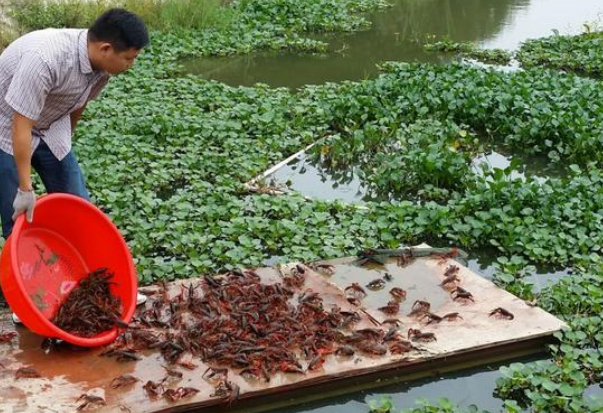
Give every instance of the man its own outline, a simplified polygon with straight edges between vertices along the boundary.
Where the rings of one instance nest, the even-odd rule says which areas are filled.
[[[47,29],[29,33],[11,43],[0,56],[0,212],[3,236],[8,238],[17,217],[24,213],[29,222],[33,222],[36,198],[31,178],[32,166],[39,175],[48,193],[69,193],[90,200],[81,170],[71,147],[72,134],[88,102],[97,97],[108,81],[110,75],[116,75],[130,69],[139,53],[149,42],[148,32],[143,21],[138,16],[123,9],[111,9],[99,17],[89,29]],[[139,305],[145,297],[139,294]]]

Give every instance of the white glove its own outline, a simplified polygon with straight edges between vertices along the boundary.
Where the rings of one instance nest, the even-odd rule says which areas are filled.
[[[29,191],[23,191],[19,188],[17,194],[13,203],[14,212],[12,216],[14,222],[18,216],[23,213],[26,213],[26,219],[30,224],[33,220],[34,209],[36,200],[36,196],[33,190]]]

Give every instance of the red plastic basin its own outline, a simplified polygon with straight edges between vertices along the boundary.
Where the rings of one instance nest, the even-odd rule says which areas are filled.
[[[52,194],[38,198],[36,205],[33,223],[29,224],[22,214],[17,220],[0,256],[0,284],[9,306],[29,329],[42,336],[62,339],[73,344],[86,347],[93,347],[107,344],[116,339],[118,332],[116,328],[89,338],[75,336],[60,329],[49,321],[80,279],[95,269],[106,267],[115,274],[110,291],[122,300],[123,307],[122,318],[128,324],[136,310],[137,277],[135,267],[128,247],[118,229],[102,211],[87,201],[69,194]]]

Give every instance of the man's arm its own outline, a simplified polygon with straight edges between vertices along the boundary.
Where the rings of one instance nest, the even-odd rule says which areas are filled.
[[[31,176],[31,153],[32,131],[35,121],[28,118],[15,111],[13,117],[13,150],[16,167],[18,174],[19,186],[13,204],[14,211],[11,219],[16,220],[21,213],[25,213],[27,221],[31,223],[33,219],[36,197],[32,187]]]
[[[80,118],[86,107],[85,103],[82,107],[70,113],[71,127],[72,134],[74,133],[75,129]]]
[[[19,178],[19,188],[23,191],[32,191],[31,172],[31,155],[32,129],[34,125],[34,121],[22,115],[15,111],[13,119],[13,149],[15,162]]]

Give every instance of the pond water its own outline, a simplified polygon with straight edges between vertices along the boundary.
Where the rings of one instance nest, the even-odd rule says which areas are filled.
[[[390,60],[400,61],[447,62],[451,57],[423,51],[423,44],[429,36],[457,41],[473,41],[484,47],[514,49],[525,39],[551,35],[554,28],[562,33],[577,33],[583,30],[583,23],[598,23],[603,7],[601,0],[389,0],[393,7],[371,15],[372,27],[368,30],[358,33],[321,38],[330,43],[330,53],[326,55],[303,55],[288,53],[259,53],[237,57],[195,59],[184,62],[184,71],[233,85],[252,85],[259,82],[273,86],[298,87],[308,84],[319,84],[329,81],[356,80],[377,74],[377,63]]]
[[[336,412],[357,413],[368,413],[367,404],[371,401],[377,401],[383,398],[391,398],[398,411],[402,408],[416,407],[416,400],[422,398],[436,402],[438,398],[447,398],[464,407],[474,404],[483,409],[493,412],[501,411],[502,401],[493,395],[496,385],[496,379],[500,377],[497,369],[506,364],[494,364],[436,377],[419,380],[413,382],[391,385],[374,390],[363,391],[347,396],[304,404],[287,409],[286,412],[293,413],[331,413]],[[517,361],[527,363],[546,359],[525,358]],[[596,394],[596,388],[591,391]],[[280,410],[273,410],[274,413]]]
[[[496,269],[494,265],[499,254],[494,248],[475,251],[469,251],[469,258],[467,263],[467,267],[477,274],[489,280],[493,280],[495,275]],[[526,282],[532,284],[532,289],[536,294],[547,287],[556,283],[564,277],[571,274],[570,269],[564,268],[550,268],[538,266],[535,273],[523,278]]]
[[[603,0],[392,0],[392,8],[371,15],[372,27],[364,32],[322,38],[330,43],[330,54],[320,56],[283,53],[263,53],[225,58],[196,59],[184,62],[184,71],[236,86],[248,86],[260,82],[276,87],[296,88],[309,84],[319,84],[330,81],[356,80],[377,74],[376,64],[387,60],[444,63],[450,62],[451,56],[424,52],[422,45],[429,37],[446,38],[456,41],[473,41],[483,47],[515,49],[526,39],[551,35],[555,29],[562,33],[579,33],[585,23],[594,25],[600,22],[603,11]],[[290,408],[275,410],[284,412],[331,413],[345,411],[349,413],[364,413],[368,412],[367,401],[391,396],[398,409],[413,406],[416,398],[426,398],[433,402],[444,396],[463,406],[474,404],[494,412],[501,410],[502,401],[493,396],[500,365],[487,365],[482,367],[407,383],[398,384],[309,403],[303,403]],[[268,177],[281,184],[288,182],[290,188],[312,198],[361,203],[371,198],[355,170],[329,171],[302,154]],[[492,167],[507,168],[513,158],[520,165],[514,174],[518,177],[533,176],[541,180],[564,173],[550,169],[545,159],[531,159],[494,151],[474,159],[476,170],[480,163],[489,163]],[[487,278],[493,278],[496,251],[484,251],[471,254],[469,268]],[[569,271],[556,269],[540,269],[529,280],[537,291],[567,275]],[[603,392],[599,386],[591,386],[586,394],[602,396]]]
[[[285,186],[313,199],[332,200],[339,200],[345,202],[361,203],[373,200],[382,200],[381,197],[371,194],[363,183],[355,168],[341,169],[333,169],[324,167],[316,157],[301,153],[266,177],[267,181],[281,187]],[[552,167],[545,157],[532,156],[528,157],[504,154],[496,151],[480,154],[480,155],[473,159],[472,167],[477,175],[483,175],[482,165],[486,165],[492,168],[504,169],[509,167],[515,162],[511,175],[512,179],[531,177],[541,182],[550,177],[563,177],[564,171],[560,168]]]

